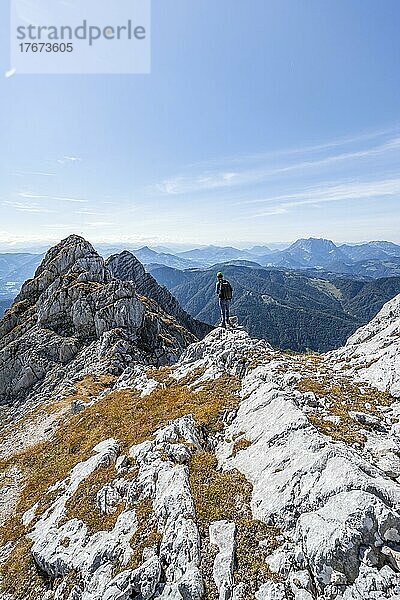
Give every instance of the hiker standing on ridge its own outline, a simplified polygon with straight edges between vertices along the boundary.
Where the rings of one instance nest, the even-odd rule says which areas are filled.
[[[219,303],[221,314],[221,326],[225,329],[227,324],[231,325],[229,320],[230,316],[229,312],[230,308],[230,304],[232,297],[232,287],[230,283],[224,278],[222,273],[218,271],[217,275],[216,290],[219,299]]]

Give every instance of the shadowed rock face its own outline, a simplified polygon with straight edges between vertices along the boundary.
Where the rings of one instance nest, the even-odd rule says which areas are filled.
[[[26,398],[34,387],[41,383],[41,393],[52,393],[66,378],[71,379],[79,373],[98,372],[109,372],[117,374],[134,359],[145,363],[162,364],[175,361],[187,345],[197,339],[185,327],[185,323],[179,320],[179,311],[175,310],[178,320],[165,313],[153,300],[138,296],[136,285],[132,282],[116,279],[90,244],[81,237],[73,235],[49,250],[33,278],[25,283],[11,308],[6,313],[0,323],[0,402],[4,403]]]
[[[167,313],[174,316],[182,325],[197,337],[202,338],[213,329],[207,324],[197,320],[190,316],[180,305],[173,295],[164,287],[158,284],[152,275],[146,272],[144,267],[132,253],[128,251],[123,252],[112,256],[106,261],[106,265],[113,275],[117,278],[124,281],[129,281],[133,283],[137,293],[152,299]]]

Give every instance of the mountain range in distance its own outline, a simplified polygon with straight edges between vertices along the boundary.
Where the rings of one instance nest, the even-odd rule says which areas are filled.
[[[380,310],[384,303],[400,292],[400,277],[372,279],[360,279],[315,271],[298,271],[223,264],[216,267],[222,269],[234,288],[231,311],[251,335],[265,339],[274,347],[301,352],[310,349],[322,352],[338,347],[360,326],[366,323]],[[219,310],[215,294],[215,267],[200,270],[181,271],[158,265],[152,265],[147,268],[160,285],[166,286],[184,309],[196,319],[213,324],[219,321]]]
[[[329,240],[311,238],[299,240],[283,250],[273,250],[263,245],[243,250],[232,247],[209,246],[171,254],[166,247],[132,249],[127,253],[139,260],[157,282],[168,289],[189,315],[214,326],[220,317],[214,292],[215,272],[221,269],[232,282],[235,292],[232,309],[251,335],[264,338],[275,347],[299,351],[309,349],[324,351],[338,347],[360,326],[367,322],[380,310],[384,303],[400,291],[400,246],[386,241],[375,241],[357,245],[351,244],[336,245]],[[0,316],[9,307],[24,281],[32,277],[43,258],[42,254],[22,253],[0,253]],[[98,245],[97,251],[105,257],[121,252],[122,245]]]
[[[281,250],[273,250],[266,246],[257,246],[247,249],[239,249],[232,246],[218,246],[212,245],[177,253],[158,252],[146,246],[138,249],[127,248],[145,265],[158,264],[183,270],[193,268],[206,267],[239,261],[246,266],[271,267],[299,270],[314,268],[361,277],[373,278],[386,276],[387,277],[400,275],[400,245],[385,241],[373,241],[357,245],[345,244],[337,246],[330,240],[310,238],[308,239],[299,239],[288,247]],[[98,248],[102,254],[106,255],[105,248]]]
[[[338,266],[342,263],[347,266],[357,262],[371,260],[385,260],[395,257],[400,257],[400,245],[386,241],[373,241],[357,244],[348,244],[336,245],[331,240],[319,238],[298,239],[292,244],[276,250],[276,244],[271,244],[271,248],[267,245],[257,245],[247,249],[241,249],[231,246],[222,246],[210,245],[183,251],[169,249],[167,246],[139,247],[129,243],[109,244],[97,244],[96,249],[104,258],[125,250],[131,251],[143,264],[156,263],[177,268],[188,268],[196,266],[210,266],[214,264],[236,260],[247,260],[256,262],[261,266],[282,266],[298,268],[316,267],[327,268],[330,264]],[[26,262],[32,259],[38,262],[43,258],[45,249],[35,252],[14,252],[0,253],[0,279],[13,266]]]
[[[337,245],[329,239],[309,238],[300,239],[285,247],[276,250],[276,244],[266,245],[256,245],[250,248],[242,249],[231,246],[209,245],[182,251],[176,249],[172,250],[166,246],[140,247],[129,243],[107,244],[97,244],[96,249],[104,258],[125,250],[132,252],[143,264],[155,263],[182,269],[196,267],[204,267],[236,260],[245,260],[256,263],[260,266],[274,266],[299,269],[313,267],[335,270],[337,272],[346,272],[356,263],[361,263],[367,261],[386,261],[400,257],[400,245],[386,241],[373,241],[357,244],[347,244]],[[44,254],[44,248],[37,252],[14,252],[0,253],[0,280],[8,272],[22,264],[27,263],[31,260],[38,265]]]

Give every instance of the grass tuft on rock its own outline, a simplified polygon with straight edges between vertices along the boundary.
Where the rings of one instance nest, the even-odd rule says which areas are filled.
[[[235,440],[232,451],[232,457],[235,457],[237,454],[239,452],[246,449],[247,448],[251,445],[250,441],[244,438],[241,439],[236,441]]]
[[[57,492],[48,493],[48,489],[67,477],[77,463],[88,459],[92,454],[94,446],[105,439],[114,438],[119,441],[122,452],[127,453],[130,447],[152,437],[155,431],[169,422],[185,415],[192,414],[197,423],[211,433],[223,429],[222,416],[224,412],[238,407],[240,382],[237,378],[225,375],[216,380],[203,382],[200,390],[193,390],[170,377],[166,368],[165,383],[143,398],[136,389],[114,390],[80,413],[66,416],[52,437],[2,461],[0,466],[4,471],[13,465],[18,467],[23,474],[22,487],[14,514],[0,528],[0,545],[11,542],[17,545],[7,562],[0,566],[0,574],[6,575],[11,567],[15,570],[14,587],[20,591],[14,593],[15,599],[24,599],[24,573],[35,568],[30,552],[18,552],[20,544],[26,545],[30,528],[24,528],[21,516],[37,502],[36,516],[40,516],[53,502]],[[77,492],[78,496],[69,500],[67,517],[76,516],[83,519],[91,531],[106,530],[112,527],[116,514],[100,515],[94,504],[94,497],[106,477],[106,472],[100,469],[81,485]],[[110,380],[85,379],[76,384],[77,391],[72,397],[86,399],[90,396],[97,395],[110,384]],[[8,576],[3,578],[3,589],[7,584]],[[87,494],[87,483],[91,491]]]
[[[298,382],[297,388],[301,393],[312,392],[318,399],[325,398],[328,416],[336,417],[340,419],[337,423],[327,420],[324,415],[314,414],[308,415],[310,422],[320,431],[335,440],[351,444],[363,444],[367,439],[361,431],[369,428],[367,424],[362,424],[351,416],[350,412],[360,412],[379,417],[383,416],[378,407],[385,406],[390,406],[394,400],[390,393],[380,391],[365,384],[356,384],[343,377],[332,380],[329,376],[323,376],[319,378],[304,378]]]
[[[276,574],[272,573],[265,561],[266,556],[282,543],[277,539],[281,531],[276,527],[267,525],[252,518],[250,503],[252,490],[252,486],[241,473],[236,470],[228,471],[219,471],[216,456],[210,452],[202,452],[194,455],[191,460],[190,467],[190,484],[196,511],[196,517],[202,539],[208,540],[209,535],[208,530],[210,525],[213,521],[224,520],[234,521],[237,527],[236,540],[236,561],[235,578],[237,582],[241,581],[246,584],[246,600],[254,600],[256,590],[269,579],[281,580]],[[218,600],[217,590],[212,577],[212,567],[206,559],[203,565],[203,575],[207,592],[206,600]]]

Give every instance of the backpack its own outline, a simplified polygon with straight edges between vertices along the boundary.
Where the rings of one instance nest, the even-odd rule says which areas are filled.
[[[231,300],[232,298],[233,293],[232,292],[232,288],[230,284],[227,280],[223,280],[220,285],[220,289],[219,296],[222,299]]]

